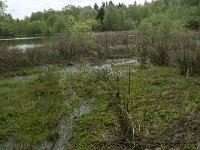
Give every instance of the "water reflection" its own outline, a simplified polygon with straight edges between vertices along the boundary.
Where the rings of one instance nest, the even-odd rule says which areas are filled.
[[[0,39],[0,48],[6,49],[4,48],[13,49],[17,49],[21,50],[25,52],[26,50],[38,47],[40,47],[44,44],[48,42],[49,38],[47,37],[23,37],[25,38],[20,38],[4,39]]]
[[[40,47],[43,45],[41,44],[19,44],[21,45],[9,46],[9,49],[19,49],[25,51],[28,49],[37,48],[35,47]]]
[[[22,38],[16,38],[4,39],[0,39],[0,41],[9,41],[22,40],[28,40],[39,39],[43,39],[47,37],[24,37]]]

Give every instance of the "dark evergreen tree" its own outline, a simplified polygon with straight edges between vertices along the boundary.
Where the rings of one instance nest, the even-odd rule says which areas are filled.
[[[135,0],[134,2],[134,6],[137,6],[137,2]]]
[[[95,3],[94,8],[94,10],[99,11],[99,7],[97,3]]]
[[[165,6],[168,7],[169,7],[169,0],[164,0]]]
[[[115,4],[111,1],[110,0],[109,5],[113,5]]]
[[[103,2],[101,7],[98,11],[98,13],[96,17],[96,20],[101,20],[102,24],[103,24],[104,17],[105,13],[105,2],[104,4]]]
[[[198,6],[200,2],[200,0],[182,0],[182,4],[184,4],[192,6]]]
[[[145,6],[149,4],[147,1],[148,0],[145,0],[144,4]]]

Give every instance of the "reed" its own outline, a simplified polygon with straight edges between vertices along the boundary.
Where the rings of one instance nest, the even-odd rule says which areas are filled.
[[[18,49],[12,50],[5,46],[0,47],[1,54],[0,59],[0,71],[1,73],[5,72],[14,71],[20,68],[38,66],[52,64],[65,64],[71,61],[78,61],[82,58],[86,58],[90,60],[99,59],[103,59],[112,57],[117,56],[121,56],[125,53],[129,54],[129,49],[127,52],[128,46],[127,47],[128,33],[121,32],[117,33],[111,32],[109,33],[101,33],[97,34],[93,33],[75,33],[68,35],[58,35],[50,38],[48,43],[39,47],[32,48],[24,51]],[[123,45],[119,49],[119,45]]]
[[[199,75],[200,73],[200,47],[199,42],[200,40],[195,33],[192,34],[178,34],[158,35],[160,34],[152,35],[139,35],[136,37],[137,45],[136,43],[136,48],[138,53],[138,57],[140,61],[141,64],[145,64],[149,63],[149,61],[153,64],[161,66],[178,66],[182,74],[189,75]]]
[[[200,41],[199,37],[196,33],[176,34],[166,34],[136,35],[130,36],[132,32],[105,32],[103,33],[76,33],[64,35],[58,35],[50,38],[49,43],[44,45],[40,47],[33,48],[23,52],[19,50],[11,50],[5,47],[1,47],[0,66],[0,72],[4,72],[13,71],[20,68],[25,67],[39,66],[43,65],[54,64],[65,64],[72,61],[78,61],[82,58],[86,58],[87,60],[91,61],[99,59],[103,60],[104,59],[114,58],[131,57],[136,54],[141,65],[151,64],[150,63],[161,66],[175,66],[179,67],[182,74],[191,75],[200,75]]]

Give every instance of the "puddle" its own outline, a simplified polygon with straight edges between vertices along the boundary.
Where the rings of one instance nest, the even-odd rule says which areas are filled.
[[[113,66],[116,66],[128,64],[138,64],[137,60],[135,59],[115,59],[113,60],[108,60],[104,62],[103,61],[101,65],[96,65],[90,64],[82,65],[68,66],[60,70],[59,72],[62,76],[64,78],[69,74],[81,73],[81,72],[97,70],[101,70],[103,69],[112,71]],[[34,80],[39,78],[39,74],[32,74],[34,75],[26,76],[18,76],[6,79],[4,80],[9,83],[20,82],[29,82],[34,81]],[[45,70],[49,68],[51,68],[51,66],[41,66],[40,68],[43,70]],[[2,90],[7,90],[6,88],[2,88]]]
[[[100,69],[112,69],[113,66],[115,66],[129,64],[138,64],[138,61],[135,59],[111,59],[109,60],[108,60],[104,62],[100,63],[100,65],[92,64],[81,65],[77,65],[69,67],[67,67],[61,70],[61,73],[67,73],[65,72],[72,73],[77,73],[85,70]]]
[[[73,129],[75,125],[74,120],[75,119],[82,116],[83,115],[91,111],[91,107],[88,105],[84,104],[82,105],[78,108],[74,109],[74,110],[70,117],[69,118],[67,117],[61,120],[59,124],[59,138],[56,142],[54,149],[55,150],[65,150],[66,148],[67,143],[68,145],[69,140],[72,136]]]
[[[100,65],[92,64],[80,64],[72,66],[69,66],[62,68],[60,71],[56,72],[60,74],[62,78],[61,77],[60,83],[64,83],[62,82],[68,77],[72,75],[72,76],[76,74],[88,72],[92,72],[96,70],[104,70],[110,75],[116,75],[116,70],[113,69],[114,66],[118,66],[128,64],[133,64],[137,65],[139,64],[137,60],[135,59],[111,59],[104,62],[100,63]],[[130,70],[119,69],[118,75],[121,76],[126,75],[129,71]],[[135,72],[135,70],[133,69],[131,69],[131,73]]]
[[[73,66],[68,66],[62,69],[60,70],[62,71],[59,71],[60,74],[64,76],[64,75],[71,74],[79,73],[83,71],[84,69],[85,68],[86,70],[86,67],[84,67],[80,65],[77,65]]]
[[[30,82],[40,77],[39,76],[38,74],[33,74],[35,75],[25,76],[17,76],[7,79],[4,80],[9,83],[20,82]]]
[[[115,66],[118,66],[128,64],[138,64],[138,61],[135,59],[111,59],[104,62],[101,62],[100,65],[92,64],[80,64],[72,66],[68,66],[62,69],[58,72],[62,76],[61,83],[65,80],[68,75],[71,75],[79,73],[90,72],[97,70],[104,70],[108,71],[109,74],[113,74],[114,75],[116,71],[113,70],[114,65]],[[119,74],[120,76],[124,75],[129,71],[125,70],[119,70]],[[133,72],[136,70],[131,70],[131,72]]]
[[[91,66],[92,68],[101,69],[112,69],[113,66],[123,65],[128,64],[137,64],[138,63],[136,59],[110,59],[112,60],[108,60],[103,63],[104,64],[97,66],[99,65]]]
[[[9,49],[19,49],[23,51],[24,52],[26,52],[26,50],[34,48],[40,47],[43,45],[39,44],[19,44],[21,45],[10,46]]]
[[[8,86],[4,87],[0,87],[0,92],[6,92],[12,89]]]
[[[82,104],[81,106],[73,110],[73,111],[70,116],[67,116],[61,120],[60,121],[58,127],[59,132],[58,133],[59,137],[57,141],[55,142],[45,141],[38,145],[33,146],[33,149],[40,150],[65,150],[67,149],[66,146],[69,142],[69,140],[72,136],[73,132],[72,134],[75,124],[75,119],[82,116],[83,115],[90,112],[92,110],[90,106],[87,104]]]
[[[0,143],[0,150],[13,150],[14,148],[14,142],[12,138],[9,138],[8,142],[6,143],[2,143],[4,144]]]
[[[53,142],[45,141],[39,145],[33,146],[33,149],[36,150],[52,150],[53,146]]]
[[[27,147],[23,147],[23,146],[19,144],[18,146],[12,138],[9,138],[8,142],[4,143],[0,143],[0,150],[13,150],[17,149],[15,150],[22,149],[27,149]],[[51,142],[46,141],[41,144],[36,146],[34,146],[31,148],[34,150],[52,150],[53,146],[53,143]]]
[[[0,41],[8,41],[21,40],[28,40],[39,39],[43,39],[47,37],[25,37],[23,38],[16,38],[4,39],[0,39]]]

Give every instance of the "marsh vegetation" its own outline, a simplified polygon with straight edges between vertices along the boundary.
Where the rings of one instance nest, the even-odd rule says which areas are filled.
[[[200,47],[200,38],[198,20],[198,13],[199,1],[189,1],[185,0],[167,1],[158,0],[144,5],[135,4],[126,8],[121,3],[118,7],[112,3],[103,6],[94,10],[73,7],[67,8],[60,12],[49,11],[37,13],[33,13],[31,17],[21,21],[16,20],[18,24],[35,24],[39,13],[43,17],[54,12],[61,24],[65,21],[59,18],[62,13],[71,18],[76,11],[77,15],[84,10],[93,17],[93,10],[98,17],[95,24],[98,31],[113,30],[105,32],[93,32],[91,22],[80,18],[69,28],[64,27],[61,34],[54,34],[46,38],[35,38],[8,40],[0,40],[0,149],[14,149],[18,150],[41,149],[57,150],[72,149],[169,149],[200,149],[200,143]],[[181,10],[187,6],[186,11],[196,15],[178,26],[167,26],[176,24],[176,16],[183,22],[183,17],[172,15],[166,23],[161,16],[173,13],[176,7],[172,4],[178,3],[177,7]],[[125,23],[120,26],[111,19],[112,13],[128,16],[137,21],[134,31],[117,31],[125,29]],[[152,10],[151,16],[144,17],[143,10]],[[55,32],[54,27],[60,24],[56,23],[51,26],[43,26]],[[154,10],[160,10],[160,17],[155,17]],[[132,12],[137,12],[141,15],[131,16]],[[102,11],[106,11],[104,18],[100,15]],[[0,13],[4,7],[0,1]],[[154,18],[161,19],[157,23]],[[129,25],[133,25],[130,19]]]

